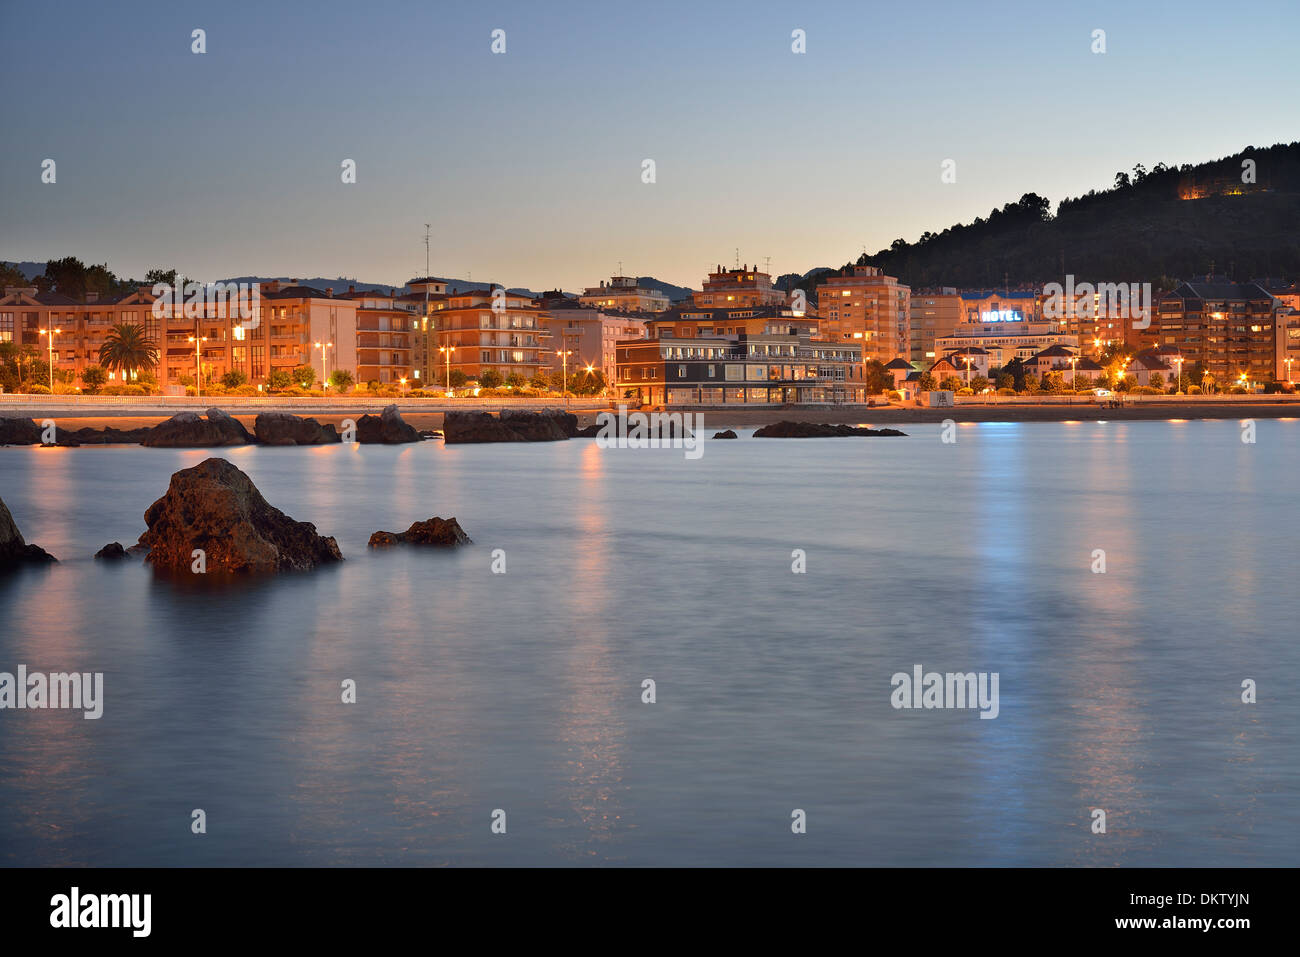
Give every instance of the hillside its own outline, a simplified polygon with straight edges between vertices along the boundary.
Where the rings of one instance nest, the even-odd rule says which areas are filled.
[[[936,234],[927,231],[913,244],[899,238],[887,249],[859,258],[859,263],[879,266],[914,288],[944,285],[982,287],[1041,284],[1069,273],[1089,281],[1154,281],[1218,272],[1242,279],[1261,276],[1296,277],[1300,272],[1300,142],[1261,149],[1249,148],[1221,160],[1175,168],[1157,164],[1149,173],[1139,164],[1132,173],[1118,173],[1112,188],[1061,201],[1054,216],[1048,200],[1031,192],[970,224],[958,224]],[[1256,183],[1242,183],[1243,160],[1254,159]]]

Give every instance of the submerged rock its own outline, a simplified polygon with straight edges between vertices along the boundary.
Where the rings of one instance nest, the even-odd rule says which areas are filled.
[[[258,441],[264,444],[280,446],[299,445],[314,445],[340,442],[341,438],[333,425],[323,425],[314,418],[304,418],[284,412],[272,411],[258,414],[254,424],[254,433]]]
[[[358,443],[369,444],[396,444],[421,441],[421,435],[417,430],[402,419],[396,405],[389,405],[383,409],[379,416],[363,415],[356,423],[356,439]]]
[[[0,498],[0,569],[10,568],[22,564],[36,564],[58,562],[55,558],[37,545],[26,543],[4,502]]]
[[[148,528],[137,544],[149,549],[146,560],[159,568],[190,572],[196,548],[204,551],[207,571],[238,573],[302,570],[343,560],[335,538],[318,535],[314,524],[296,521],[269,505],[247,475],[226,459],[210,458],[196,466],[173,473],[167,493],[149,507],[144,516]]]
[[[473,544],[454,518],[444,519],[436,516],[422,522],[415,522],[404,532],[375,531],[370,538],[368,543],[369,547],[384,547],[399,544],[406,544],[440,546],[452,546]]]
[[[842,424],[827,424],[790,421],[782,421],[762,427],[755,431],[754,437],[800,438],[805,437],[876,436],[905,436],[906,433],[893,429],[880,429],[860,428]]]
[[[150,430],[141,444],[148,447],[217,447],[247,444],[253,440],[243,425],[220,409],[211,408],[206,411],[206,419],[195,412],[181,412]]]
[[[119,542],[112,542],[101,548],[94,556],[95,559],[114,560],[124,559],[129,557],[127,552]]]

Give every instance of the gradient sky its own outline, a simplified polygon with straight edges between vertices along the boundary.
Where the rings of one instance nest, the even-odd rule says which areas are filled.
[[[771,260],[773,273],[802,272],[980,215],[1031,190],[1053,200],[1108,186],[1118,169],[1214,159],[1246,147],[1298,140],[1295,65],[1300,5],[1291,0],[1224,7],[1221,3],[889,2],[490,3],[472,2],[21,2],[0,0],[0,83],[8,109],[0,161],[0,260],[38,260],[72,254],[134,277],[157,265],[209,280],[234,275],[341,276],[398,284],[424,271],[423,223],[433,223],[433,274],[573,291],[624,270],[697,288],[711,264]],[[507,54],[489,52],[492,29],[507,30]],[[957,184],[940,183],[940,162],[957,161]],[[357,184],[339,182],[344,158],[357,161]],[[1096,27],[1107,30],[1107,54],[1089,52]],[[189,52],[195,27],[207,32],[207,54]],[[45,157],[57,160],[57,184],[40,182]],[[790,52],[793,29],[807,31],[807,54]],[[658,182],[641,183],[642,159],[656,160]]]

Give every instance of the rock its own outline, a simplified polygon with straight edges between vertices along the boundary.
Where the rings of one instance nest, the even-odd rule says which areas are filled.
[[[112,542],[101,548],[94,556],[95,559],[116,560],[128,558],[128,553],[119,542]]]
[[[238,421],[219,409],[211,408],[206,411],[206,420],[195,412],[181,412],[150,430],[141,444],[148,447],[215,447],[248,444],[253,438]]]
[[[499,420],[513,430],[524,436],[526,441],[551,441],[556,437],[567,438],[575,436],[578,430],[578,420],[576,415],[560,409],[549,409],[536,411],[504,409],[499,414]]]
[[[574,432],[573,437],[586,438],[593,438],[598,437],[605,426],[600,423],[595,423],[578,429]]]
[[[445,444],[460,444],[498,442],[524,442],[564,440],[579,433],[576,415],[558,410],[527,411],[523,410],[504,410],[497,416],[481,411],[454,411],[445,412],[443,426]]]
[[[341,438],[333,425],[321,425],[315,418],[303,418],[284,412],[273,411],[257,414],[254,425],[254,433],[258,441],[264,444],[277,446],[298,445],[314,445],[340,442]]]
[[[858,428],[843,424],[825,424],[790,421],[783,421],[762,427],[755,431],[754,437],[800,438],[805,437],[874,436],[903,436],[907,434],[893,429],[880,429]]]
[[[0,417],[0,445],[28,445],[40,443],[41,433],[40,427],[31,419],[15,417]]]
[[[111,427],[96,429],[86,427],[69,433],[81,444],[142,444],[152,430],[148,427],[124,430]]]
[[[712,437],[714,439],[737,439],[739,435],[733,430],[729,429],[724,431],[715,433]]]
[[[139,545],[149,548],[146,560],[159,568],[190,572],[195,548],[205,551],[207,571],[238,573],[302,570],[343,560],[335,538],[317,535],[314,524],[295,521],[267,503],[249,477],[226,459],[210,458],[196,466],[173,473],[167,493],[149,507],[144,516],[148,529],[140,536]]]
[[[42,440],[44,432],[43,426],[30,419],[18,417],[0,417],[0,445],[24,445],[45,444]],[[60,427],[56,427],[53,445],[68,447],[76,447],[81,444],[78,440],[75,433]]]
[[[369,538],[368,547],[384,547],[400,544],[408,544],[432,546],[452,546],[473,544],[454,517],[445,520],[436,516],[425,521],[413,523],[405,532],[399,533],[384,531],[377,531]]]
[[[0,569],[6,569],[22,564],[33,564],[57,562],[57,560],[35,544],[26,543],[4,502],[0,498]]]
[[[396,444],[420,441],[421,437],[419,432],[403,420],[396,405],[389,405],[382,410],[380,416],[364,415],[356,422],[356,439],[358,443],[373,444]]]

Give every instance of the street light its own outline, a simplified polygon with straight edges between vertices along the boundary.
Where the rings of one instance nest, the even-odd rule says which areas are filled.
[[[451,346],[439,346],[439,352],[445,355],[446,377],[446,391],[448,396],[451,396],[450,375],[450,362],[451,354],[455,352],[455,347]]]
[[[1074,391],[1076,377],[1075,366],[1079,357],[1072,355],[1069,359],[1071,367],[1071,378],[1070,382],[1071,390]]]
[[[969,355],[962,357],[966,367],[966,387],[970,389],[970,370],[972,359],[973,358]]]
[[[870,330],[863,330],[865,331],[853,333],[853,337],[862,340],[861,357],[863,381],[863,403],[866,404],[867,400],[866,373],[867,350],[870,334]]]
[[[1181,367],[1184,360],[1181,355],[1172,360],[1176,364],[1177,386],[1176,395],[1182,395],[1181,382]]]
[[[326,359],[328,349],[333,347],[333,342],[315,342],[313,347],[322,350],[322,388],[328,388],[328,380],[326,370]]]
[[[49,359],[50,381],[49,379],[50,393],[52,396],[55,390],[54,385],[53,366],[54,344],[54,335],[61,334],[61,328],[54,328],[50,329],[41,329],[39,334],[48,336]]]
[[[1287,380],[1288,384],[1292,384],[1291,371],[1291,364],[1294,360],[1293,357],[1288,357],[1284,359],[1287,369]]]
[[[568,404],[567,357],[572,354],[572,350],[557,350],[556,354],[562,357],[562,381],[563,391],[566,407]]]
[[[190,336],[189,341],[195,343],[196,357],[196,397],[201,395],[201,343],[206,342],[206,337],[198,336]]]

